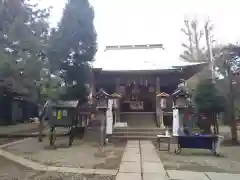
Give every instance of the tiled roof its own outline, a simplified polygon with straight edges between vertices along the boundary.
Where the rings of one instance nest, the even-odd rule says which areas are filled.
[[[17,93],[18,94],[25,95],[29,94],[28,90],[19,82],[14,79],[15,78],[9,77],[8,78],[0,79],[0,87],[2,87],[7,88],[9,92]]]
[[[149,44],[145,45],[124,45],[106,46],[105,50],[100,51],[96,57],[96,62],[95,60],[93,68],[101,68],[102,70],[111,71],[134,70],[152,70],[171,69],[175,69],[183,66],[194,65],[197,63],[190,63],[181,61],[178,57],[173,57],[172,54],[163,48],[162,44]]]
[[[78,105],[79,101],[77,100],[72,100],[68,101],[59,101],[56,103],[52,103],[52,106],[54,107],[58,107],[61,108],[59,107],[66,108],[76,108]]]

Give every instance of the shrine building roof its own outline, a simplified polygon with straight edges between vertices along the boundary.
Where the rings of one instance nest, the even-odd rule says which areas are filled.
[[[162,44],[141,44],[139,45],[120,45],[106,46],[105,50],[97,59],[94,65],[95,72],[98,71],[102,74],[113,74],[111,75],[118,74],[158,74],[156,75],[164,74],[168,74],[172,72],[176,72],[182,74],[183,78],[187,79],[191,77],[196,73],[202,70],[206,65],[206,63],[191,63],[178,60],[178,63],[174,63],[176,65],[173,65],[174,59],[177,57],[173,57],[167,50],[165,50]]]

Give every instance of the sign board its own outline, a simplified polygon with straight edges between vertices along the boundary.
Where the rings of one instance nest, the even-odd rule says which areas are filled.
[[[130,101],[130,109],[133,110],[143,110],[144,108],[144,103],[141,101]]]
[[[108,108],[106,112],[106,134],[112,134],[113,130],[113,118],[112,107],[114,102],[112,101],[114,100],[109,99],[108,102]]]
[[[60,120],[62,119],[62,112],[63,111],[59,110],[57,112],[57,119]]]

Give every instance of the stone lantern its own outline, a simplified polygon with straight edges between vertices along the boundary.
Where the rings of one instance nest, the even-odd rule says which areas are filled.
[[[184,84],[180,84],[178,88],[176,90],[172,95],[173,99],[173,135],[175,135],[177,136],[182,134],[183,132],[183,127],[184,123],[186,125],[184,122],[184,114],[186,111],[191,105],[191,100],[190,102],[191,96],[188,92],[187,89]]]
[[[96,127],[92,130],[94,131],[96,135],[96,139],[100,138],[100,144],[103,145],[104,145],[107,139],[107,137],[112,135],[114,122],[114,109],[117,108],[115,102],[115,100],[117,100],[122,96],[118,95],[114,94],[115,95],[111,95],[107,93],[103,90],[101,88],[100,92],[96,93],[96,95],[94,96],[96,108],[97,110],[95,114],[95,118],[91,120],[91,125]],[[100,133],[100,137],[99,135]]]
[[[160,105],[161,109],[165,109],[167,106],[167,99],[169,96],[170,95],[164,92],[161,93],[156,96],[159,97],[160,97]]]
[[[119,108],[119,98],[121,98],[121,95],[117,94],[118,93],[114,93],[111,95],[113,99],[113,109],[115,110]]]
[[[190,104],[190,95],[186,92],[179,90],[177,91],[176,91],[172,94],[173,98],[173,106],[176,108],[185,108],[189,106]]]

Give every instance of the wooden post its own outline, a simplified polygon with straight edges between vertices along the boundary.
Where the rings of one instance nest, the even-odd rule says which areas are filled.
[[[115,118],[115,122],[120,122],[120,100],[118,100],[118,108],[116,109],[115,116],[116,114]],[[117,78],[116,81],[116,93],[120,94],[120,78]]]
[[[157,126],[160,127],[164,127],[163,118],[163,114],[160,104],[160,97],[157,97],[157,96],[160,92],[160,80],[159,76],[157,76],[156,81],[156,116]]]
[[[94,72],[91,72],[91,83],[90,87],[92,96],[91,99],[91,103],[93,103],[93,97],[96,93],[95,81],[95,77]]]

